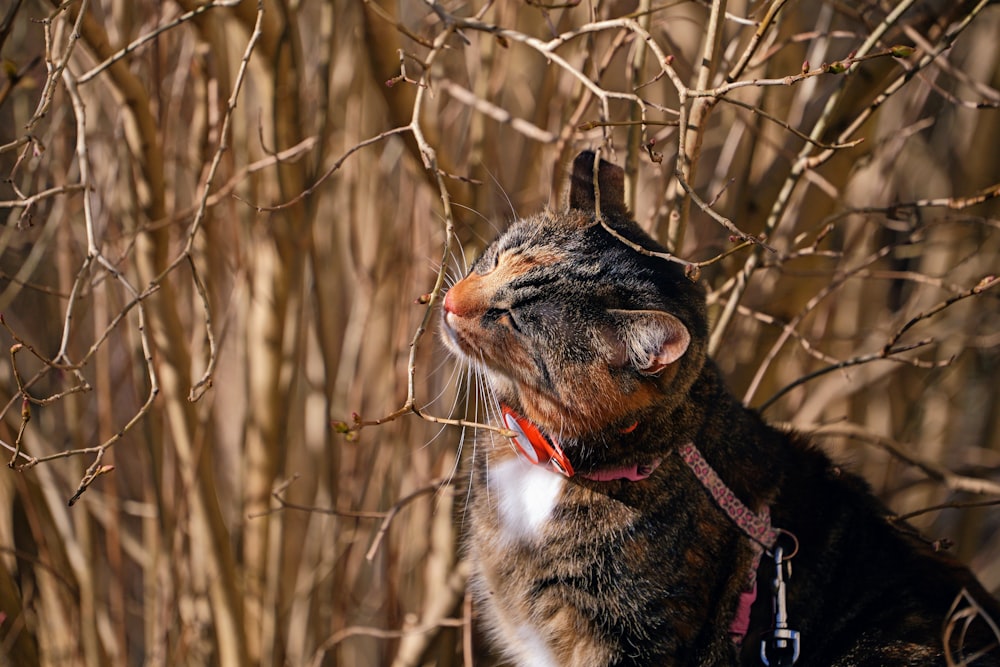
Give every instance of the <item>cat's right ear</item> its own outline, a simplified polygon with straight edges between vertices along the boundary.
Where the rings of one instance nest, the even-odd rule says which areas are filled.
[[[624,192],[624,170],[616,165],[603,160],[599,163],[596,181],[599,188],[599,196],[595,189],[594,163],[596,156],[593,151],[583,151],[574,160],[570,186],[570,207],[576,209],[589,212],[596,212],[598,196],[601,214],[629,218],[630,214],[625,203]]]
[[[664,311],[646,310],[616,310],[609,311],[617,321],[617,335],[613,345],[618,345],[614,359],[619,359],[622,365],[627,361],[644,375],[656,375],[681,358],[687,350],[691,341],[690,333],[687,328],[677,317]]]

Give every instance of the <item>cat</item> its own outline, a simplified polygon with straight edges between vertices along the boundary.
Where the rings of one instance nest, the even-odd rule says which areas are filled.
[[[802,435],[773,428],[731,395],[707,352],[708,326],[704,291],[679,264],[649,253],[666,251],[635,224],[624,202],[623,171],[587,151],[573,161],[568,209],[518,220],[483,252],[466,275],[446,292],[442,308],[442,337],[452,354],[469,362],[490,384],[501,426],[517,435],[483,442],[472,455],[470,489],[464,522],[476,621],[508,659],[523,667],[574,666],[761,665],[761,643],[771,665],[828,666],[946,665],[947,657],[974,665],[1000,665],[996,636],[982,615],[964,627],[948,623],[953,603],[966,610],[973,599],[985,616],[1000,622],[1000,606],[968,572],[880,504],[862,479],[840,468]],[[774,633],[779,596],[785,613]]]

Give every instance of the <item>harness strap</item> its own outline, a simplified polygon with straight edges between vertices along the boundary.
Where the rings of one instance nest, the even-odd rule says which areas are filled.
[[[771,526],[769,509],[766,505],[759,513],[755,513],[742,502],[723,481],[692,442],[678,448],[678,453],[716,503],[742,532],[750,538],[753,555],[752,565],[748,573],[748,580],[739,600],[736,614],[729,628],[731,639],[736,643],[741,643],[749,629],[751,607],[757,596],[757,571],[765,550],[773,547],[780,533]]]

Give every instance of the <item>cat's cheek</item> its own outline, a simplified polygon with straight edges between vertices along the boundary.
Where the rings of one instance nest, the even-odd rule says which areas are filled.
[[[560,424],[562,433],[574,437],[584,436],[589,432],[600,431],[630,415],[643,411],[653,404],[658,396],[651,383],[636,378],[634,371],[623,372],[619,369],[593,369],[588,373],[579,373],[571,383],[567,395],[572,400],[563,409]]]
[[[489,366],[503,366],[504,356],[509,356],[512,347],[500,331],[485,331],[476,318],[463,317],[453,312],[445,311],[441,321],[442,337],[448,349],[457,356],[473,360],[483,361]]]
[[[441,321],[442,338],[446,346],[455,356],[465,359],[475,361],[479,360],[483,357],[488,357],[484,352],[483,345],[479,338],[477,330],[471,325],[469,320],[447,311]]]

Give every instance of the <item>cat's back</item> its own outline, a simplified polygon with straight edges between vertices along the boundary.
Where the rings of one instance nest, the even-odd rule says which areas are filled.
[[[809,645],[798,667],[835,665],[846,667],[893,665],[932,665],[967,664],[984,667],[1000,667],[1000,646],[994,619],[1000,619],[1000,604],[982,586],[972,573],[948,552],[946,541],[931,541],[885,507],[871,491],[868,482],[834,462],[804,438],[795,434],[781,434],[787,441],[787,457],[795,474],[788,476],[771,510],[774,524],[796,536],[798,553],[791,560],[788,599],[790,622]],[[771,612],[767,605],[756,605],[752,626],[769,628]],[[759,665],[756,651],[743,651],[744,665]],[[759,635],[748,637],[755,646]]]

